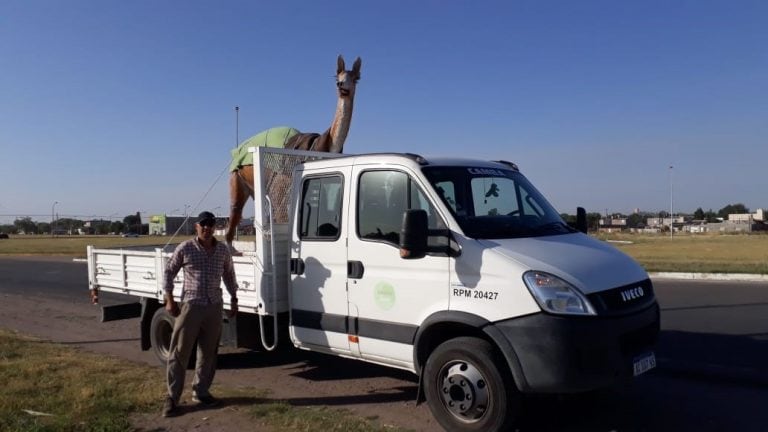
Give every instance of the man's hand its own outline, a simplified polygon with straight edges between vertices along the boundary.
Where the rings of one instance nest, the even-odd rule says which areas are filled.
[[[236,315],[238,311],[238,304],[235,300],[235,302],[230,303],[230,308],[228,312],[227,311],[227,316],[230,318],[234,318]]]
[[[176,317],[178,316],[180,312],[179,308],[177,304],[173,298],[168,296],[166,297],[165,308],[166,310],[171,316]]]

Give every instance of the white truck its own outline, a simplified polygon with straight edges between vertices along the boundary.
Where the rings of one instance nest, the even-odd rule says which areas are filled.
[[[225,324],[225,339],[242,347],[274,349],[280,337],[288,337],[295,347],[408,370],[419,376],[419,394],[445,429],[461,431],[506,431],[515,422],[523,394],[583,392],[628,381],[656,366],[653,350],[659,331],[659,309],[648,274],[634,261],[610,245],[586,235],[584,211],[580,208],[578,230],[569,226],[512,162],[425,158],[412,154],[340,155],[266,148],[254,148],[256,238],[242,257],[234,258],[239,287],[239,315]],[[139,305],[104,307],[103,320],[140,316],[141,345],[165,361],[173,322],[163,307],[162,273],[171,250],[97,249],[88,247],[89,286],[93,293],[114,292],[140,297]]]

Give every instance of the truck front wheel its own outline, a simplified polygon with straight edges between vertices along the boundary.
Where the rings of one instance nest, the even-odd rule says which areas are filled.
[[[430,409],[437,420],[447,431],[501,431],[510,429],[516,418],[520,398],[510,373],[489,342],[475,337],[459,337],[445,342],[438,346],[429,357],[424,368],[425,395]]]

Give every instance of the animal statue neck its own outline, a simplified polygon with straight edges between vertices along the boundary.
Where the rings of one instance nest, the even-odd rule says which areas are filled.
[[[336,110],[332,124],[330,128],[330,135],[331,145],[329,150],[330,152],[341,153],[350,127],[353,109],[353,97],[339,97]]]

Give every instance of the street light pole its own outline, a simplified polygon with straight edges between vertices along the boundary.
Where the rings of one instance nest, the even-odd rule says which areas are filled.
[[[55,231],[54,226],[55,228],[54,212],[55,206],[59,203],[58,201],[54,201],[53,205],[52,203],[51,220],[51,237],[54,237],[54,233]]]
[[[236,139],[235,148],[237,148],[239,144],[239,106],[235,106],[236,122]]]
[[[674,218],[673,215],[673,180],[672,182],[673,176],[673,165],[669,165],[669,174],[670,196],[670,236],[672,239],[673,235]]]

